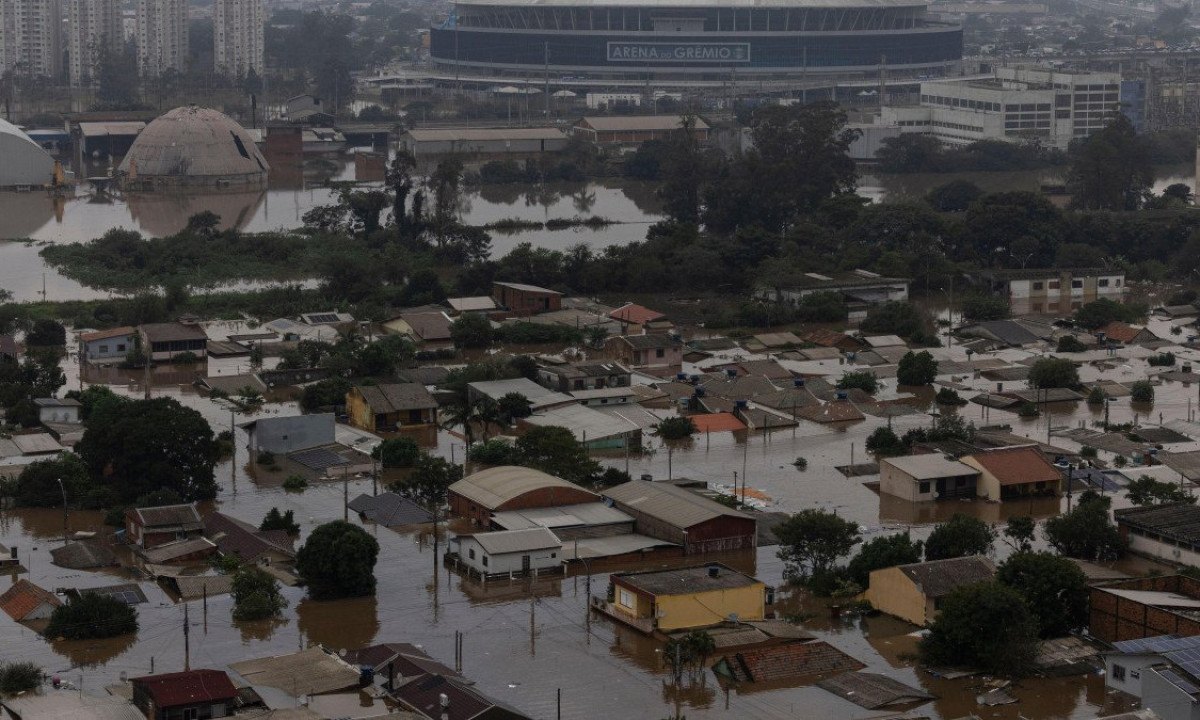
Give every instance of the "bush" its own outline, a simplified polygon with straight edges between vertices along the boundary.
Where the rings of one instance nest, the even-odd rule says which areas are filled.
[[[288,492],[303,492],[308,488],[308,483],[306,479],[298,475],[291,475],[285,479],[282,484],[283,489]]]
[[[264,517],[259,529],[263,531],[282,530],[286,532],[290,535],[298,535],[300,531],[300,526],[295,522],[293,510],[288,510],[282,514],[276,507],[272,507]]]
[[[274,577],[261,568],[254,566],[239,568],[233,575],[231,593],[234,600],[233,616],[234,620],[260,620],[279,616],[287,605],[287,601],[281,595],[278,583]]]
[[[1067,359],[1050,357],[1037,359],[1030,369],[1028,380],[1029,387],[1037,389],[1064,388],[1077,388],[1080,384],[1078,372],[1073,361]]]
[[[1087,351],[1087,346],[1083,344],[1080,340],[1073,335],[1064,335],[1059,340],[1056,348],[1056,352],[1065,353],[1077,353]]]
[[[31,662],[8,662],[0,665],[0,694],[9,695],[14,695],[38,688],[43,680],[43,671],[39,666]]]
[[[1036,654],[1037,623],[1023,596],[1016,590],[996,582],[987,582],[957,588],[942,599],[938,615],[930,627],[929,634],[920,643],[921,661],[927,665],[976,668],[989,673],[1007,675],[1022,675],[1029,669]]]
[[[874,372],[869,370],[853,371],[845,373],[837,382],[836,387],[843,390],[855,388],[860,389],[869,394],[874,394],[878,389],[878,379]]]
[[[935,396],[935,401],[937,405],[956,406],[966,405],[968,401],[960,396],[955,389],[943,387],[938,390]]]
[[[916,386],[922,386],[932,384],[938,373],[938,363],[927,350],[916,353],[910,351],[900,359],[897,369],[897,380],[901,385]]]
[[[1107,399],[1105,392],[1098,386],[1094,386],[1089,393],[1086,402],[1090,405],[1102,405]]]
[[[384,439],[371,453],[372,458],[379,460],[384,468],[404,468],[413,467],[421,456],[421,450],[413,439],[405,437]]]
[[[995,534],[992,528],[982,520],[962,514],[955,514],[950,520],[935,527],[926,542],[925,557],[926,561],[990,554]]]
[[[274,453],[264,450],[259,452],[256,458],[256,464],[264,466],[270,466],[276,464],[276,459]]]
[[[493,466],[513,464],[517,459],[519,454],[514,446],[502,439],[492,439],[487,441],[473,445],[469,452],[469,459],[475,462]]]
[[[1154,387],[1148,380],[1140,380],[1135,382],[1131,386],[1131,401],[1141,403],[1150,403],[1154,401],[1155,395]]]
[[[68,640],[99,639],[134,633],[138,630],[137,616],[133,607],[112,597],[85,591],[76,598],[54,610],[44,633],[48,638],[64,638]]]
[[[1147,363],[1152,366],[1175,366],[1177,357],[1171,352],[1166,352],[1147,358]]]

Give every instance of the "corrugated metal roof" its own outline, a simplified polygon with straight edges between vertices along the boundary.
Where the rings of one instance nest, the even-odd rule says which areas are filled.
[[[356,687],[360,677],[359,670],[319,646],[291,654],[243,661],[229,664],[229,668],[240,675],[252,685],[261,685],[297,694],[322,694]]]
[[[932,453],[920,455],[888,458],[881,460],[881,464],[891,465],[918,480],[954,477],[979,474],[977,470],[961,462],[948,460],[939,454]]]
[[[545,288],[537,286],[526,284],[495,281],[493,285],[504,287],[515,290],[526,292],[543,293],[553,295],[562,295],[562,293]]]
[[[28,694],[5,699],[0,703],[12,714],[25,719],[48,720],[146,720],[139,709],[126,699],[110,695],[104,696],[95,696],[79,694],[71,692],[54,692],[42,695],[38,694]]]
[[[468,128],[422,129],[410,129],[407,134],[419,142],[491,141],[520,140],[563,140],[567,136],[558,128]]]
[[[602,132],[625,131],[651,131],[674,130],[681,128],[682,118],[676,115],[653,115],[649,116],[592,116],[584,117],[581,121],[593,129]],[[705,130],[710,127],[703,120],[695,118],[695,130]]]
[[[524,419],[527,423],[537,426],[553,426],[564,427],[571,431],[576,440],[589,442],[622,436],[639,430],[638,426],[623,419],[605,414],[579,404],[573,404],[541,411]]]
[[[750,515],[727,507],[683,488],[668,484],[635,480],[607,489],[604,494],[615,502],[659,519],[679,528],[687,528],[720,517],[730,517],[753,519]]]
[[[632,517],[601,502],[549,508],[536,508],[495,513],[492,517],[492,522],[505,530],[512,530],[541,527],[557,528],[634,522]]]
[[[584,489],[565,480],[534,469],[515,466],[499,466],[474,473],[451,485],[449,491],[455,493],[484,507],[495,508],[525,493],[545,488],[558,488],[576,493],[588,493]]]
[[[536,550],[562,547],[562,543],[550,530],[540,527],[526,529],[499,531],[469,535],[460,535],[460,539],[474,539],[489,555],[498,555],[527,552]]]

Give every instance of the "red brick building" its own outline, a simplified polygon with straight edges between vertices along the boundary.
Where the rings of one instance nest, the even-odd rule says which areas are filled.
[[[1179,575],[1138,578],[1114,582],[1091,588],[1089,604],[1089,631],[1096,638],[1109,643],[1119,641],[1173,634],[1184,636],[1200,635],[1200,580]]]
[[[492,298],[497,305],[508,310],[515,316],[530,316],[545,312],[561,310],[562,293],[536,286],[517,283],[499,282],[493,282]]]
[[[195,504],[186,504],[130,509],[125,512],[126,541],[142,549],[149,549],[177,541],[201,536],[204,528],[204,524]]]
[[[753,549],[757,547],[757,524],[754,516],[732,509],[689,490],[666,483],[635,480],[607,489],[604,494],[617,509],[635,517],[635,533],[682,545],[685,555]]]
[[[499,466],[476,472],[451,485],[448,491],[448,499],[452,514],[468,518],[478,525],[488,526],[493,512],[552,507],[598,502],[599,496],[563,479],[529,468],[510,466]]]

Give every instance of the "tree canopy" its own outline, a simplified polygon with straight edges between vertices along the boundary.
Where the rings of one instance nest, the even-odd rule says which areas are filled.
[[[925,560],[936,560],[969,556],[990,554],[995,534],[992,528],[982,520],[956,512],[950,520],[935,527],[925,544]]]
[[[897,369],[897,380],[901,385],[920,386],[932,384],[938,374],[938,363],[928,351],[923,351],[916,353],[910,351],[900,359]]]
[[[96,639],[113,637],[138,632],[137,614],[132,606],[110,596],[84,591],[77,597],[54,609],[43,635],[52,638],[61,637],[70,640]]]
[[[296,555],[296,568],[311,597],[320,600],[374,595],[376,584],[374,569],[379,550],[378,542],[359,526],[342,521],[334,521],[316,527]]]
[[[1019,676],[1028,672],[1035,656],[1038,627],[1025,599],[1017,590],[996,582],[988,582],[959,587],[941,599],[939,613],[931,625],[929,633],[920,643],[921,661],[927,665],[976,668],[989,673],[1008,676]]]
[[[1037,359],[1031,366],[1028,377],[1028,383],[1031,388],[1039,389],[1062,388],[1074,388],[1079,387],[1080,383],[1078,372],[1073,361],[1063,358],[1046,357]]]
[[[776,554],[785,562],[786,573],[790,578],[801,581],[827,573],[835,567],[838,560],[848,554],[861,537],[857,524],[826,511],[815,509],[806,509],[794,514],[774,529],[774,533],[779,541],[780,548]]]
[[[279,584],[275,578],[260,567],[254,566],[245,566],[238,569],[233,576],[231,593],[234,601],[233,616],[234,620],[259,620],[280,616],[287,603],[280,592]]]
[[[1114,112],[1103,129],[1085,138],[1076,139],[1069,150],[1070,165],[1067,180],[1073,207],[1087,209],[1120,210],[1136,210],[1144,203],[1154,180],[1154,169],[1143,139],[1137,133],[1129,119],[1122,113]]]
[[[1045,552],[1017,552],[999,566],[996,578],[998,582],[1014,589],[1022,595],[1038,624],[1040,638],[1051,638],[1063,636],[1087,623],[1089,589],[1086,576],[1077,564],[1061,556]]]
[[[914,541],[907,532],[877,537],[863,543],[855,557],[848,563],[847,570],[850,579],[861,588],[867,588],[871,571],[895,566],[920,562],[922,558],[923,543],[918,540]]]
[[[1064,556],[1093,561],[1106,561],[1118,559],[1124,554],[1126,543],[1109,517],[1110,498],[1088,493],[1080,494],[1078,502],[1073,510],[1047,520],[1044,526],[1044,533],[1051,546]]]

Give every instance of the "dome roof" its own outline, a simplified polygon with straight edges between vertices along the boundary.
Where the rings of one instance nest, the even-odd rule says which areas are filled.
[[[40,186],[48,184],[52,181],[54,173],[54,161],[47,152],[16,126],[0,118],[0,158],[4,158],[0,165],[0,187],[31,185]]]
[[[136,139],[121,164],[120,171],[133,178],[170,178],[182,183],[244,184],[264,181],[269,167],[252,138],[243,127],[221,112],[192,105],[174,109],[150,123]]]

